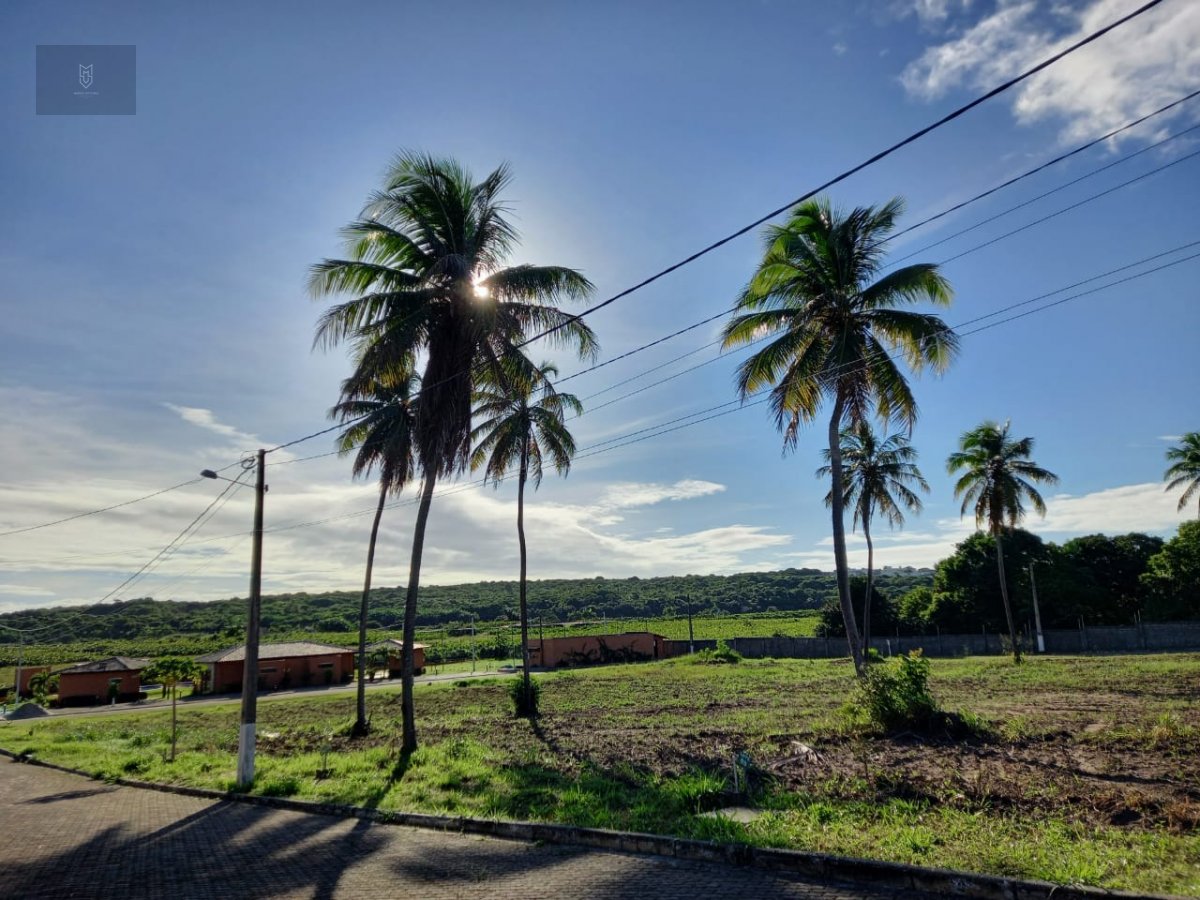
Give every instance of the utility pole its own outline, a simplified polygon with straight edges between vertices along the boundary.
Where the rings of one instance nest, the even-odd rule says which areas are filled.
[[[685,601],[687,606],[689,641],[689,655],[694,654],[694,635],[693,624],[692,607],[690,595],[685,595]]]
[[[1028,566],[1031,584],[1032,595],[1035,621],[1037,649],[1039,653],[1045,653],[1045,645],[1040,615],[1040,611],[1035,578],[1034,573],[1034,563],[1032,560]]]
[[[256,457],[257,469],[249,604],[242,686],[241,723],[239,735],[237,782],[240,787],[249,787],[254,781],[256,738],[256,711],[260,625],[264,495],[266,491],[265,478],[265,449],[258,449]]]
[[[474,674],[476,670],[476,655],[475,632],[475,614],[471,612],[471,646],[472,674]]]
[[[22,630],[19,634],[19,643],[18,658],[15,672],[14,695],[15,693],[14,711],[19,704],[21,693],[21,678],[23,658],[23,645],[24,633]]]

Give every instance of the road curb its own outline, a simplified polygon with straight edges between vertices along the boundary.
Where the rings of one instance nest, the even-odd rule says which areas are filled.
[[[988,900],[1188,900],[1181,897],[1135,893],[987,875],[827,854],[720,843],[657,835],[541,823],[483,819],[384,810],[248,794],[120,778],[102,780],[114,784],[198,798],[243,803],[277,809],[448,832],[475,834],[510,840],[574,846],[744,866],[801,875],[810,878]],[[99,781],[93,774],[0,749],[1,757]]]

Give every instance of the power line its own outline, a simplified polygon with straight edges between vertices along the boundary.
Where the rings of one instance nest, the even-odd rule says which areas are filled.
[[[1005,92],[1081,48],[1160,4],[1163,0],[1151,0],[1139,8],[1058,52],[1049,58],[1005,82],[887,148],[783,205],[774,209],[748,224],[634,285],[573,316],[566,322],[545,330],[516,346],[521,347],[557,331],[569,324],[608,306],[742,236],[805,201],[835,185],[954,120],[987,101]]]
[[[766,402],[769,398],[760,396],[772,389],[766,388],[752,396],[755,402],[749,403],[736,399],[589,445],[581,449],[574,459],[582,459],[711,420],[730,413]],[[1195,240],[1160,252],[1019,302],[1013,303],[952,326],[957,328],[985,321],[1107,277],[1200,246],[1200,240]],[[961,336],[969,336],[997,326],[1112,287],[1132,281],[1200,257],[1198,253],[1083,291],[1031,310],[964,332]],[[315,520],[268,528],[267,534],[320,525],[374,513],[376,506]],[[492,479],[482,478],[471,482],[454,484],[434,496],[444,497],[480,486]],[[420,498],[413,497],[386,505],[384,509],[393,509],[418,503]],[[832,374],[850,370],[862,364],[856,361],[837,368]],[[225,537],[242,536],[243,532]]]
[[[1200,155],[1200,149],[1135,177],[1062,208],[1010,231],[960,252],[943,260],[939,265],[943,265],[1001,241],[1078,208],[1159,173],[1167,169]]]
[[[787,211],[798,204],[843,181],[965,114],[985,102],[1007,91],[1062,59],[1160,4],[1163,0],[1151,0],[1135,10],[1072,44],[1040,63],[1028,69],[856,165],[696,252],[577,314],[570,315],[562,322],[516,344],[516,349],[520,349],[628,296],[708,254]],[[266,452],[272,453],[327,434],[351,424],[354,420],[349,420],[269,448]],[[441,383],[471,371],[464,372],[445,378]]]
[[[887,243],[1005,189],[1087,150],[1199,96],[1199,89],[1108,132],[1100,137],[1082,144],[1058,156],[994,186],[884,238],[882,243]],[[560,379],[557,383],[589,373],[611,362],[615,362],[674,337],[736,311],[736,305],[724,311],[671,334],[633,349],[605,363],[587,368]],[[1200,126],[1192,127],[1099,168],[1062,186],[1069,186],[1185,134]],[[589,399],[671,364],[708,347],[719,344],[723,341],[719,339],[660,365],[581,399]],[[1056,191],[1049,191],[978,224],[985,224]],[[927,251],[951,238],[947,238],[924,247]],[[924,251],[920,250],[900,257],[898,262]],[[950,237],[956,237],[972,229],[966,229]]]
[[[1089,141],[955,205],[903,229],[889,236],[888,240],[893,240],[960,210],[967,206],[1015,184],[1104,142],[1147,121],[1199,96],[1199,89],[1117,128],[1095,139]]]
[[[195,478],[158,490],[146,495],[109,506],[80,513],[56,520],[11,530],[0,533],[0,538],[34,531],[110,511],[138,503],[187,486],[200,482],[201,478]]]
[[[128,578],[101,598],[97,603],[102,603],[106,601],[133,581],[166,554],[173,552],[173,548],[195,528],[203,517],[207,514],[234,488],[241,486],[240,478],[244,476],[244,472],[237,480],[229,482],[217,497],[170,542],[144,565]]]
[[[892,264],[897,263],[923,253],[1012,213],[1075,185],[1190,133],[1200,129],[1199,123],[1093,170],[995,214],[979,221],[974,224],[897,258],[888,261]],[[1089,202],[1144,178],[1158,173],[1197,154],[1192,153],[1152,170],[1103,192],[1089,197],[1080,203],[1066,208],[1064,211],[1076,208],[1084,202]]]

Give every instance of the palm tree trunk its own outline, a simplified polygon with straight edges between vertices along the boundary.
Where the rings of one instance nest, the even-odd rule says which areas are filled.
[[[863,635],[862,642],[864,655],[869,653],[871,634],[870,628],[873,582],[873,543],[870,532],[870,508],[868,503],[863,510],[863,528],[868,550],[868,559],[863,619]]]
[[[1020,649],[1018,644],[1013,615],[1007,588],[1002,546],[1001,531],[996,529],[994,536],[997,552],[997,558],[1002,601],[1006,617],[1014,662],[1020,663],[1021,659]]]
[[[357,706],[356,721],[353,731],[356,736],[365,736],[368,732],[365,692],[366,682],[366,648],[369,601],[377,536],[387,492],[386,483],[381,483],[379,499],[370,535],[363,591],[360,607],[359,621]]]
[[[517,524],[520,560],[519,591],[519,608],[523,670],[523,685],[524,709],[531,719],[533,715],[531,698],[527,598],[527,551],[524,527],[524,492],[527,479],[528,459],[528,438],[522,448],[518,487],[518,507]]]
[[[403,629],[402,672],[402,725],[403,731],[401,753],[410,754],[417,749],[413,695],[414,665],[413,646],[415,639],[415,626],[420,573],[425,532],[437,476],[426,471],[414,530],[409,579],[407,588]]]
[[[862,651],[859,642],[859,634],[850,594],[848,567],[845,542],[844,517],[844,499],[842,477],[842,457],[840,441],[840,429],[845,400],[839,390],[829,425],[828,434],[832,480],[831,493],[832,522],[836,575],[840,601],[850,654],[857,674],[861,677],[864,673]]]

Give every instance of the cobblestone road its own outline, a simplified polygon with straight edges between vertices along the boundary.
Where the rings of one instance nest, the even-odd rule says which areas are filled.
[[[710,894],[724,898],[874,898],[896,900],[897,894],[867,889],[828,885],[741,868],[559,846],[547,846],[398,827],[108,785],[48,769],[0,760],[0,898],[168,898],[172,900],[263,898],[476,898],[679,898],[693,900]]]

